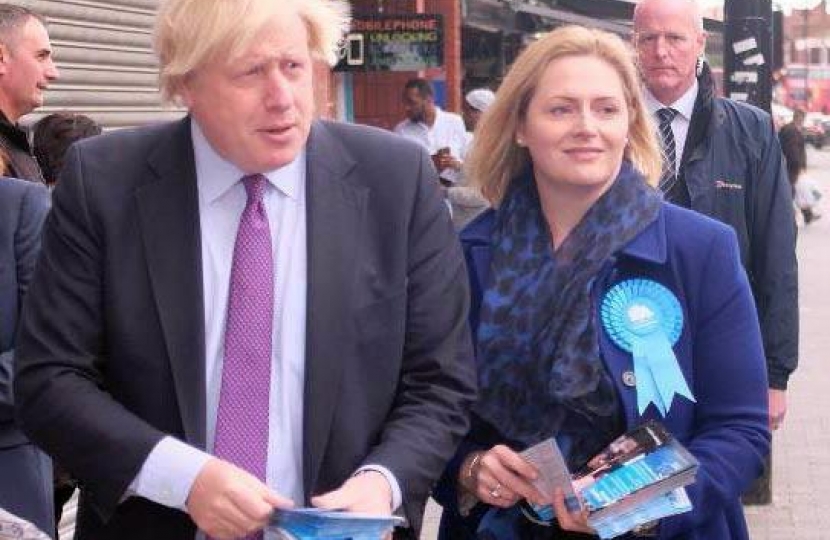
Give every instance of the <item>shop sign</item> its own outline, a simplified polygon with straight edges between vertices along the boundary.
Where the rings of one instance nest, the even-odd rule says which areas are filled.
[[[442,16],[438,14],[353,17],[351,30],[344,40],[340,60],[334,68],[338,71],[415,71],[443,66],[443,23]]]

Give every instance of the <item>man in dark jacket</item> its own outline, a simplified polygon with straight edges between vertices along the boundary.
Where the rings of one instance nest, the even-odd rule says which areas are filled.
[[[806,169],[807,164],[806,153],[806,144],[803,131],[804,127],[805,113],[802,109],[796,109],[790,122],[783,126],[779,132],[779,139],[786,163],[788,177],[795,195],[796,185],[802,172]],[[801,206],[800,209],[806,224],[820,217],[810,206]]]
[[[785,157],[788,177],[791,184],[795,185],[801,173],[806,167],[806,145],[803,131],[805,116],[804,110],[796,109],[793,114],[792,120],[781,128],[779,135],[779,139],[783,153]]]
[[[43,91],[59,76],[51,55],[51,47],[44,21],[36,14],[25,8],[7,4],[0,4],[0,148],[6,163],[4,175],[39,182],[44,182],[40,169],[32,154],[26,135],[17,125],[19,118],[43,104]]]
[[[634,17],[635,45],[646,92],[646,101],[659,126],[666,157],[661,187],[670,201],[695,210],[731,225],[738,235],[742,259],[752,286],[762,330],[769,377],[770,425],[775,430],[786,414],[786,391],[788,379],[797,365],[798,339],[797,263],[795,253],[795,232],[791,188],[786,176],[781,149],[770,116],[755,107],[714,96],[714,87],[707,65],[701,60],[705,45],[705,34],[699,9],[690,0],[642,0],[636,7]]]

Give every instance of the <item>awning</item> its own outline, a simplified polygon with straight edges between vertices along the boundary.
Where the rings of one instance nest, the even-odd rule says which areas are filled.
[[[518,12],[522,12],[542,17],[558,23],[573,24],[597,28],[619,34],[630,34],[631,30],[631,26],[630,22],[607,20],[580,14],[556,8],[529,4],[523,2],[513,4],[513,9]]]

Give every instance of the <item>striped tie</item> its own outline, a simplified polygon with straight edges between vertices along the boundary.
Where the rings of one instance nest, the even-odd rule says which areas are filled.
[[[662,146],[663,167],[659,185],[660,190],[664,193],[668,193],[674,186],[677,181],[676,150],[676,145],[674,136],[671,127],[672,122],[678,113],[675,109],[669,108],[662,108],[657,111],[657,115],[659,120],[659,129]]]

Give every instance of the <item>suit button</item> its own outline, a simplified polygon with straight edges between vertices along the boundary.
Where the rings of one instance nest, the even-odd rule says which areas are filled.
[[[630,387],[636,387],[636,377],[633,371],[627,370],[622,373],[622,380],[624,385]]]

